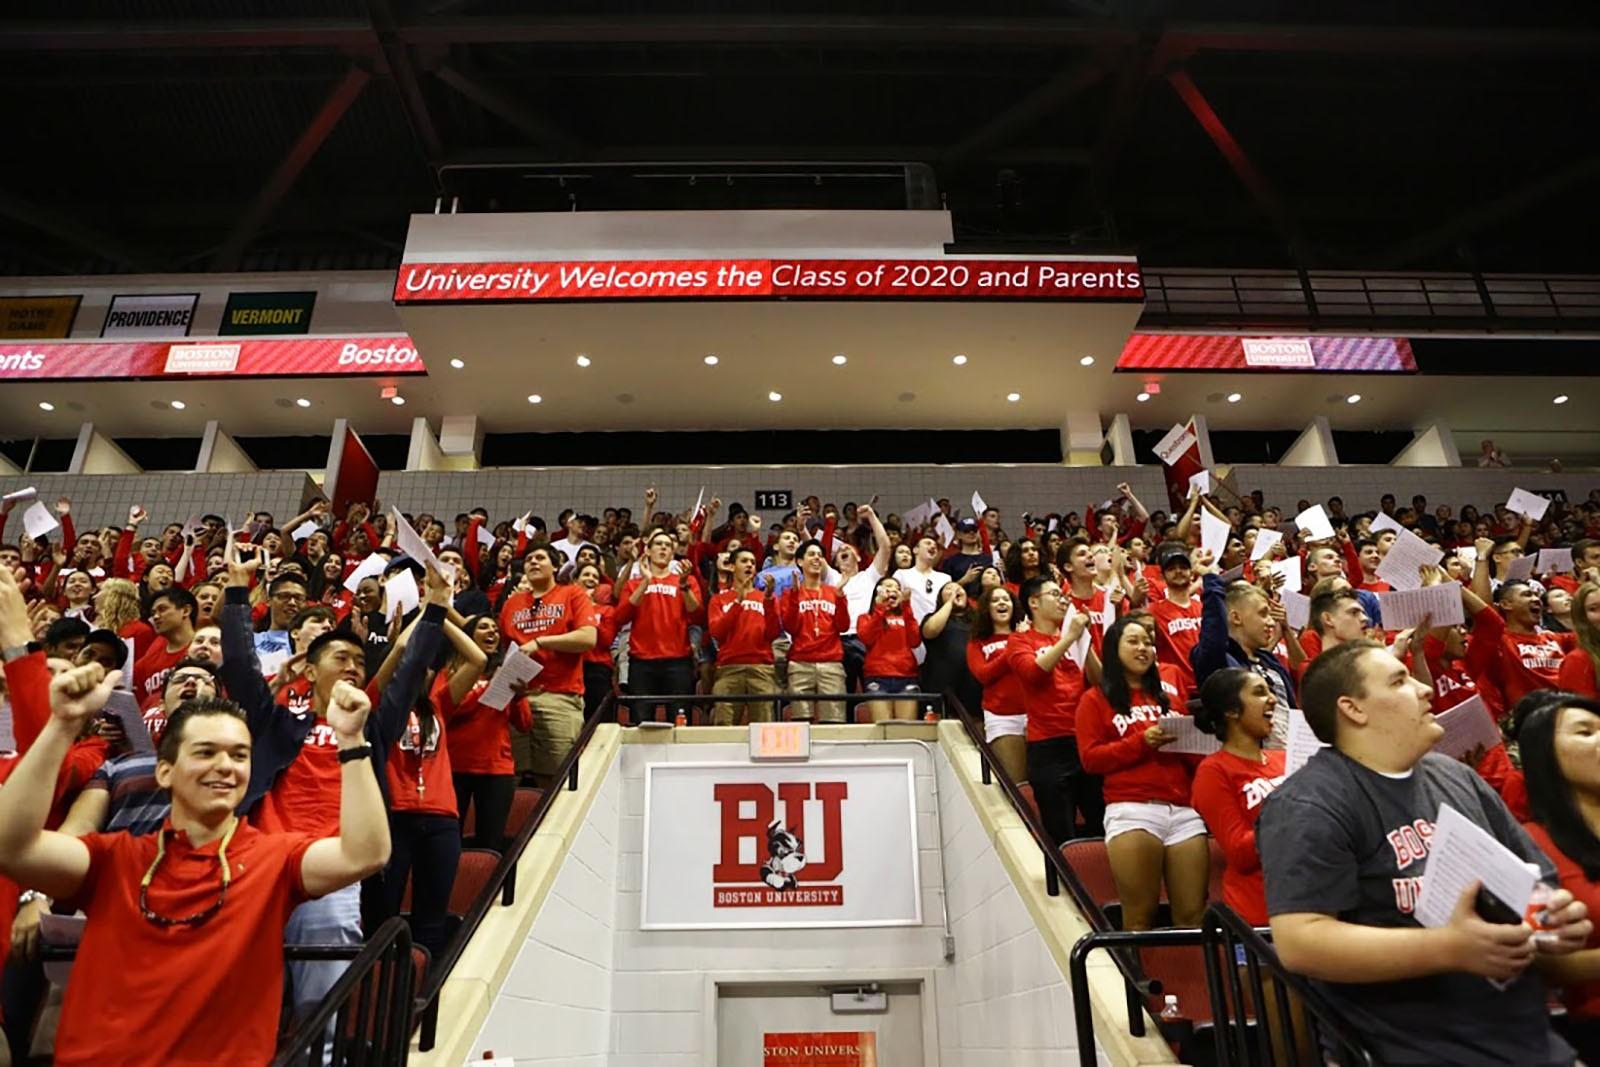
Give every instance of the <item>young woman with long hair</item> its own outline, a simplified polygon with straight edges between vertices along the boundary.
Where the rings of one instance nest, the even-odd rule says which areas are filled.
[[[128,579],[108,578],[102,582],[94,600],[96,625],[100,628],[109,629],[125,639],[131,638],[135,641],[134,654],[136,659],[146,651],[156,639],[155,632],[146,621],[138,586]]]
[[[1022,623],[1016,599],[1010,589],[999,587],[985,592],[978,602],[966,651],[968,671],[982,687],[981,703],[986,740],[1005,773],[1017,784],[1027,781],[1026,758],[1027,748],[1026,733],[1027,719],[1022,690],[1005,654],[1014,626]]]
[[[1105,825],[1108,856],[1122,902],[1124,929],[1149,929],[1154,923],[1164,881],[1176,926],[1197,927],[1205,907],[1208,884],[1209,850],[1204,822],[1190,805],[1193,757],[1160,752],[1177,737],[1158,725],[1166,715],[1186,713],[1187,693],[1174,668],[1158,665],[1152,628],[1139,617],[1123,617],[1110,626],[1103,642],[1103,663],[1100,683],[1085,693],[1077,714],[1077,732],[1084,770],[1104,777]]]
[[[914,651],[923,639],[909,597],[904,596],[899,582],[890,575],[876,582],[873,595],[873,608],[857,623],[857,633],[867,650],[863,666],[864,692],[881,697],[913,691],[917,688],[917,664]],[[891,718],[907,720],[916,718],[916,700],[875,700],[866,702],[865,709],[872,723]]]
[[[1600,687],[1597,683],[1597,666],[1600,662],[1600,586],[1593,582],[1584,582],[1573,596],[1571,615],[1572,631],[1576,639],[1576,647],[1564,655],[1558,675],[1558,686],[1562,689],[1579,694],[1590,699],[1600,699]]]
[[[466,655],[452,643],[452,655],[437,675],[430,694],[449,731],[451,766],[457,814],[464,821],[470,809],[474,814],[474,834],[465,842],[473,847],[505,848],[505,829],[517,781],[510,731],[513,726],[524,733],[532,729],[531,710],[522,694],[516,693],[504,708],[495,709],[480,702],[503,660],[502,634],[494,615],[476,615],[465,620],[461,629],[478,653]]]

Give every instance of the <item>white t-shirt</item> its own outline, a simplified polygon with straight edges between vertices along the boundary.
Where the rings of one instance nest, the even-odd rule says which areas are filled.
[[[839,586],[848,603],[850,621],[846,634],[855,635],[859,619],[871,609],[873,592],[877,583],[884,575],[876,569],[875,563],[870,562],[867,566]]]
[[[936,569],[924,573],[913,567],[897,570],[893,576],[900,585],[903,592],[909,594],[915,615],[919,622],[937,609],[939,602],[938,595],[943,586],[953,580],[949,575]]]
[[[586,545],[591,545],[589,541],[581,541],[576,544],[570,543],[566,537],[550,543],[550,547],[561,552],[569,564],[575,562],[577,553]]]

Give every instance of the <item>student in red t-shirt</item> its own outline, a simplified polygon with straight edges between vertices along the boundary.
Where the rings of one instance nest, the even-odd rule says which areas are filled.
[[[1027,722],[1027,774],[1046,829],[1059,844],[1077,836],[1076,819],[1082,813],[1086,836],[1103,836],[1104,804],[1100,778],[1083,769],[1075,733],[1075,717],[1086,686],[1098,682],[1101,665],[1090,641],[1081,650],[1077,644],[1090,627],[1087,615],[1075,611],[1068,620],[1071,602],[1055,580],[1037,577],[1023,584],[1022,598],[1028,607],[1030,627],[1012,632],[1004,655],[1021,687]]]
[[[597,632],[595,645],[583,655],[584,707],[585,719],[593,715],[613,692],[615,669],[611,650],[619,629],[616,619],[617,607],[610,597],[612,586],[607,584],[602,566],[596,563],[585,563],[576,569],[575,582],[590,598],[596,622]]]
[[[1057,553],[1057,563],[1061,576],[1061,582],[1074,609],[1088,616],[1092,647],[1097,656],[1101,655],[1103,637],[1115,617],[1116,608],[1108,602],[1106,591],[1095,585],[1096,565],[1094,548],[1085,537],[1072,537],[1063,543]]]
[[[1483,625],[1490,614],[1497,616],[1488,624],[1493,625],[1503,618],[1504,625],[1499,656],[1491,670],[1508,705],[1514,705],[1530,692],[1544,688],[1556,688],[1563,657],[1577,646],[1573,633],[1554,633],[1541,629],[1542,606],[1540,598],[1526,580],[1514,579],[1502,583],[1493,599],[1496,607],[1475,618],[1475,625]]]
[[[157,780],[172,795],[172,812],[161,832],[136,837],[123,832],[74,838],[43,830],[58,768],[84,723],[103,709],[115,679],[95,663],[57,676],[50,684],[51,720],[0,792],[0,869],[26,885],[84,911],[88,918],[58,1027],[54,1058],[63,1067],[115,1063],[122,1067],[159,1067],[186,1062],[266,1063],[275,1051],[283,983],[283,932],[297,904],[347,886],[382,869],[391,849],[382,798],[363,730],[371,704],[358,687],[340,682],[326,711],[339,751],[340,813],[335,835],[319,839],[299,833],[264,833],[234,814],[246,792],[252,753],[251,734],[237,705],[221,700],[197,701],[178,710],[158,752]]]
[[[628,688],[631,693],[693,696],[696,677],[689,638],[690,621],[704,600],[701,586],[688,564],[675,561],[676,538],[672,532],[658,528],[650,532],[638,576],[628,580],[621,590],[616,618],[619,628],[633,623],[629,638]],[[636,719],[661,717],[661,707],[646,708],[635,705],[631,710]],[[673,714],[687,714],[687,703],[676,700],[671,706]]]
[[[463,844],[502,850],[505,845],[505,829],[517,782],[511,735],[512,727],[526,734],[532,727],[531,714],[523,692],[515,691],[504,708],[495,709],[480,702],[504,658],[499,625],[492,615],[480,615],[468,618],[460,629],[469,637],[478,654],[454,652],[436,677],[430,695],[437,713],[443,719],[449,738],[449,753],[457,813],[463,824],[469,810],[474,814],[474,834]]]
[[[1201,708],[1195,714],[1196,724],[1222,741],[1223,749],[1206,757],[1195,772],[1191,794],[1192,804],[1221,848],[1226,862],[1223,878],[1224,902],[1254,927],[1268,923],[1264,886],[1255,841],[1255,825],[1263,801],[1284,780],[1286,755],[1282,749],[1264,750],[1261,744],[1272,735],[1272,719],[1278,711],[1272,689],[1259,675],[1241,668],[1225,668],[1212,674],[1200,690]]]
[[[1597,666],[1600,662],[1600,585],[1587,581],[1577,589],[1573,599],[1572,622],[1575,647],[1563,657],[1558,674],[1558,687],[1563,690],[1574,692],[1591,699],[1600,699],[1600,688],[1597,684]]]
[[[1158,661],[1175,669],[1186,688],[1193,689],[1195,681],[1190,654],[1199,639],[1202,615],[1202,603],[1188,550],[1179,543],[1166,543],[1159,547],[1158,552],[1161,580],[1161,590],[1152,592],[1149,609],[1157,621],[1156,638]]]
[[[839,589],[825,582],[826,552],[820,541],[813,539],[802,543],[797,554],[802,578],[783,592],[779,600],[780,621],[792,640],[788,655],[788,691],[799,694],[843,693],[846,682],[842,636],[850,623],[848,601]],[[844,702],[796,700],[792,705],[792,716],[798,719],[837,723],[845,721]]]
[[[1083,766],[1088,772],[1103,776],[1107,853],[1123,908],[1123,929],[1148,929],[1153,925],[1164,880],[1175,926],[1197,927],[1207,900],[1209,853],[1203,820],[1189,804],[1194,758],[1160,751],[1178,737],[1158,725],[1164,716],[1186,714],[1187,692],[1176,679],[1176,672],[1157,664],[1154,637],[1139,616],[1124,616],[1108,629],[1100,683],[1086,692],[1078,708],[1076,728]]]
[[[195,631],[194,620],[199,609],[192,592],[173,585],[150,598],[148,612],[150,625],[158,637],[146,653],[137,660],[134,667],[133,690],[141,705],[158,701],[163,690],[166,677],[175,665],[186,656]]]
[[[1014,623],[1021,619],[1015,595],[1005,587],[988,590],[978,601],[966,654],[968,671],[981,686],[986,740],[1005,773],[1017,784],[1027,781],[1026,709],[1023,692],[1006,654]]]
[[[781,631],[777,601],[753,585],[758,562],[753,549],[741,547],[731,553],[732,585],[713,596],[708,611],[708,629],[716,647],[716,664],[712,691],[714,695],[757,695],[778,693],[772,646]],[[773,721],[774,709],[770,703],[753,702],[741,704],[722,702],[713,706],[713,725],[729,725]]]
[[[857,622],[857,633],[867,650],[863,665],[864,690],[871,694],[890,695],[913,691],[917,688],[918,669],[914,651],[921,643],[921,632],[908,597],[903,598],[899,582],[891,575],[877,581],[873,595],[873,608]],[[868,701],[866,706],[871,722],[879,722],[889,718],[908,720],[916,718],[917,706],[914,700]]]
[[[597,630],[592,601],[580,586],[555,584],[556,552],[545,544],[529,548],[522,567],[526,586],[509,596],[499,614],[499,628],[505,640],[516,644],[543,667],[529,687],[528,701],[533,713],[533,729],[526,735],[514,730],[511,741],[518,773],[531,774],[540,786],[550,786],[583,725],[583,655],[596,644]]]

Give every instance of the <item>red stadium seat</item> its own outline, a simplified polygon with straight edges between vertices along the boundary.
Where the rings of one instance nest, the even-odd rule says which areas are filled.
[[[506,835],[511,838],[515,838],[533,815],[544,795],[544,790],[528,787],[520,787],[515,790],[506,825]]]
[[[1019,792],[1032,811],[1035,817],[1039,817],[1039,808],[1032,789],[1028,783],[1022,783],[1017,787]]]
[[[1061,853],[1067,864],[1088,892],[1092,900],[1103,907],[1119,901],[1119,894],[1110,866],[1105,841],[1099,838],[1080,838],[1061,845]]]
[[[468,848],[462,850],[460,861],[452,887],[447,912],[455,916],[464,916],[491,877],[501,858],[501,853],[495,850],[480,848]]]
[[[1165,995],[1177,995],[1181,1018],[1197,1026],[1212,1023],[1212,1016],[1203,953],[1199,946],[1154,946],[1139,949],[1140,964],[1147,976],[1160,980],[1163,991],[1161,995],[1150,997],[1148,1003],[1152,1014],[1159,1014],[1163,1007]]]

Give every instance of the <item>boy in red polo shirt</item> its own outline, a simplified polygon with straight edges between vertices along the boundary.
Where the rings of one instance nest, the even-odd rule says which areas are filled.
[[[757,559],[752,549],[740,548],[732,554],[732,586],[713,597],[709,609],[709,632],[716,646],[716,669],[712,692],[716,695],[756,695],[778,692],[772,646],[779,634],[778,604],[754,586]],[[773,705],[757,702],[738,706],[724,701],[713,706],[713,725],[720,725],[773,720]]]
[[[337,684],[326,712],[340,751],[340,818],[337,837],[263,833],[234,814],[246,794],[252,750],[250,730],[236,704],[220,700],[192,701],[175,712],[158,754],[157,781],[172,794],[172,815],[157,835],[91,834],[80,839],[43,830],[56,772],[83,725],[105,705],[118,674],[93,663],[58,675],[49,684],[52,718],[0,794],[0,869],[18,881],[83,910],[89,916],[58,1026],[54,1063],[65,1066],[115,1063],[123,1067],[213,1063],[266,1063],[274,1052],[282,990],[282,936],[290,913],[300,902],[347,886],[382,869],[390,850],[383,802],[363,730],[371,704],[359,687]]]

